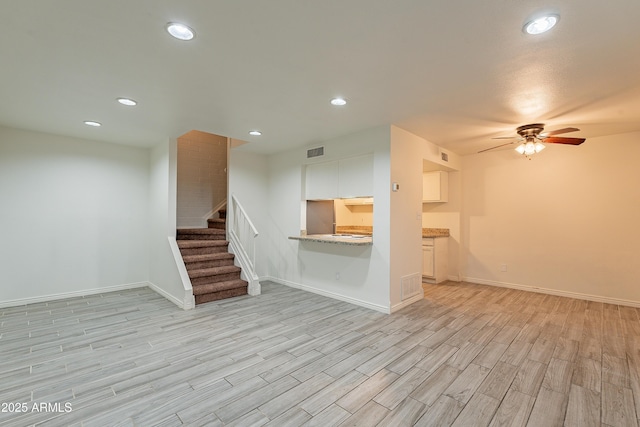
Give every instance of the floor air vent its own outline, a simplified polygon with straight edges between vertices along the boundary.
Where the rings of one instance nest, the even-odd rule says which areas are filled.
[[[422,278],[420,273],[416,273],[414,274],[401,277],[401,302],[416,295],[422,292]]]
[[[319,147],[308,149],[307,152],[307,158],[311,158],[324,156],[324,147],[322,146],[323,147]]]

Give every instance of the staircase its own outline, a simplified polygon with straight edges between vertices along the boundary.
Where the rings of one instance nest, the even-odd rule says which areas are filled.
[[[228,252],[229,243],[226,239],[226,210],[222,209],[218,212],[218,218],[212,218],[208,220],[208,228],[177,229],[177,242],[190,278],[195,298],[195,303],[198,304],[247,294],[248,283],[240,278],[241,268],[234,265],[234,255]]]

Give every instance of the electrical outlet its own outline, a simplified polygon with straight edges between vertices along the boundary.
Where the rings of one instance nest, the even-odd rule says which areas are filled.
[[[503,272],[507,272],[508,268],[507,270],[507,264],[501,264],[500,267],[500,271]]]

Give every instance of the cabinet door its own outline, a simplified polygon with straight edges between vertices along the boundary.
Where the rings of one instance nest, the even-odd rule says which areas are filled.
[[[441,171],[423,173],[423,202],[444,202],[448,201],[448,176],[447,172]]]
[[[338,193],[340,198],[369,197],[373,197],[373,154],[339,160],[339,178]]]
[[[339,166],[337,161],[328,162],[306,165],[306,185],[305,192],[307,200],[314,200],[333,199],[338,197],[338,170]]]
[[[435,274],[434,263],[434,246],[428,246],[422,245],[423,255],[423,273],[422,271],[423,276],[429,277],[433,278]]]
[[[448,238],[436,238],[434,244],[435,254],[434,252],[435,275],[436,283],[442,282],[448,279]]]

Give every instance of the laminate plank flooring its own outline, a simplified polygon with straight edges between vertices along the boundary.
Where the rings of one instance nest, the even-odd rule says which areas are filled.
[[[265,282],[260,297],[244,296],[206,304],[185,312],[149,289],[143,288],[0,309],[0,426],[324,426],[507,426],[637,426],[640,412],[640,309],[466,283],[424,284],[425,299],[390,316],[281,285]]]

